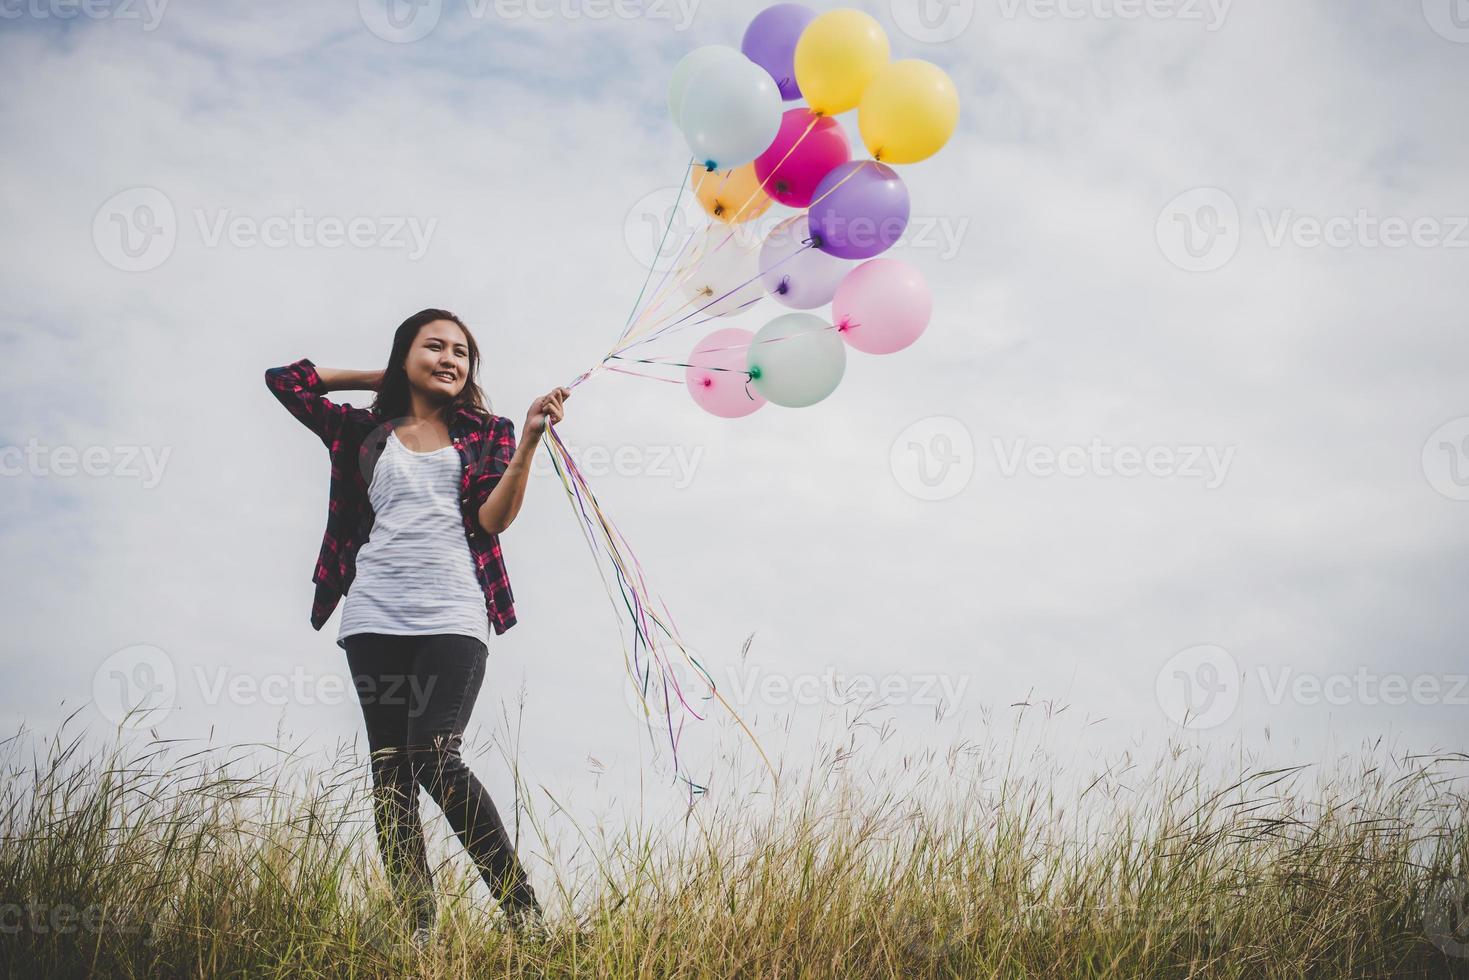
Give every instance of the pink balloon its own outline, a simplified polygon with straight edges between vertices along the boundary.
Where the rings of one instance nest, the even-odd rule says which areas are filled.
[[[722,418],[737,418],[753,413],[767,402],[748,382],[747,361],[748,348],[754,334],[737,326],[714,331],[701,340],[688,357],[685,373],[685,382],[694,401],[707,412]]]
[[[932,299],[928,285],[917,268],[899,259],[881,257],[871,259],[857,266],[839,285],[833,299],[832,314],[839,333],[851,347],[867,353],[888,354],[908,347],[923,333],[931,317]]]
[[[808,208],[818,184],[827,173],[850,159],[850,146],[844,129],[835,118],[816,116],[807,108],[792,108],[783,114],[780,127],[773,142],[754,162],[756,177],[763,182],[766,193],[781,204],[796,208]],[[816,126],[805,132],[814,120]]]

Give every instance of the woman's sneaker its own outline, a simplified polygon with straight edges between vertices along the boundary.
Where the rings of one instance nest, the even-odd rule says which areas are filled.
[[[504,912],[503,921],[508,928],[518,935],[544,935],[546,930],[544,915],[540,907],[535,905],[525,905],[506,908]]]

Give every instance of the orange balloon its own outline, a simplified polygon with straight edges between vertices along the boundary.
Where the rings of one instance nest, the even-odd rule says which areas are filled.
[[[702,164],[692,167],[692,187],[703,209],[711,216],[726,223],[743,223],[764,213],[772,205],[772,200],[761,187],[752,162],[730,170],[709,172]]]

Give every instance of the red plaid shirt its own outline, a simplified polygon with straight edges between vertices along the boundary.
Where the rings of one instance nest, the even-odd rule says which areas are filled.
[[[304,358],[287,365],[266,370],[265,383],[280,402],[323,441],[330,453],[331,473],[327,524],[312,580],[316,586],[310,621],[315,630],[321,629],[354,579],[356,551],[367,540],[375,517],[368,494],[371,475],[393,425],[370,410],[333,402],[324,397],[325,387],[311,360]],[[485,598],[489,621],[497,636],[515,624],[513,598],[498,537],[483,530],[477,514],[512,459],[516,446],[513,421],[460,407],[450,427],[451,439],[461,458],[461,511],[468,545]]]

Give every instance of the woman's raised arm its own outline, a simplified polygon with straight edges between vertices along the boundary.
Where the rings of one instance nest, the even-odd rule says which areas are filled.
[[[319,370],[309,358],[303,358],[289,364],[267,369],[264,375],[266,385],[275,397],[300,421],[315,433],[329,449],[336,443],[346,418],[353,409],[350,405],[336,403],[324,397],[325,392],[335,390],[375,390],[380,382],[382,370],[367,371],[324,368]]]

